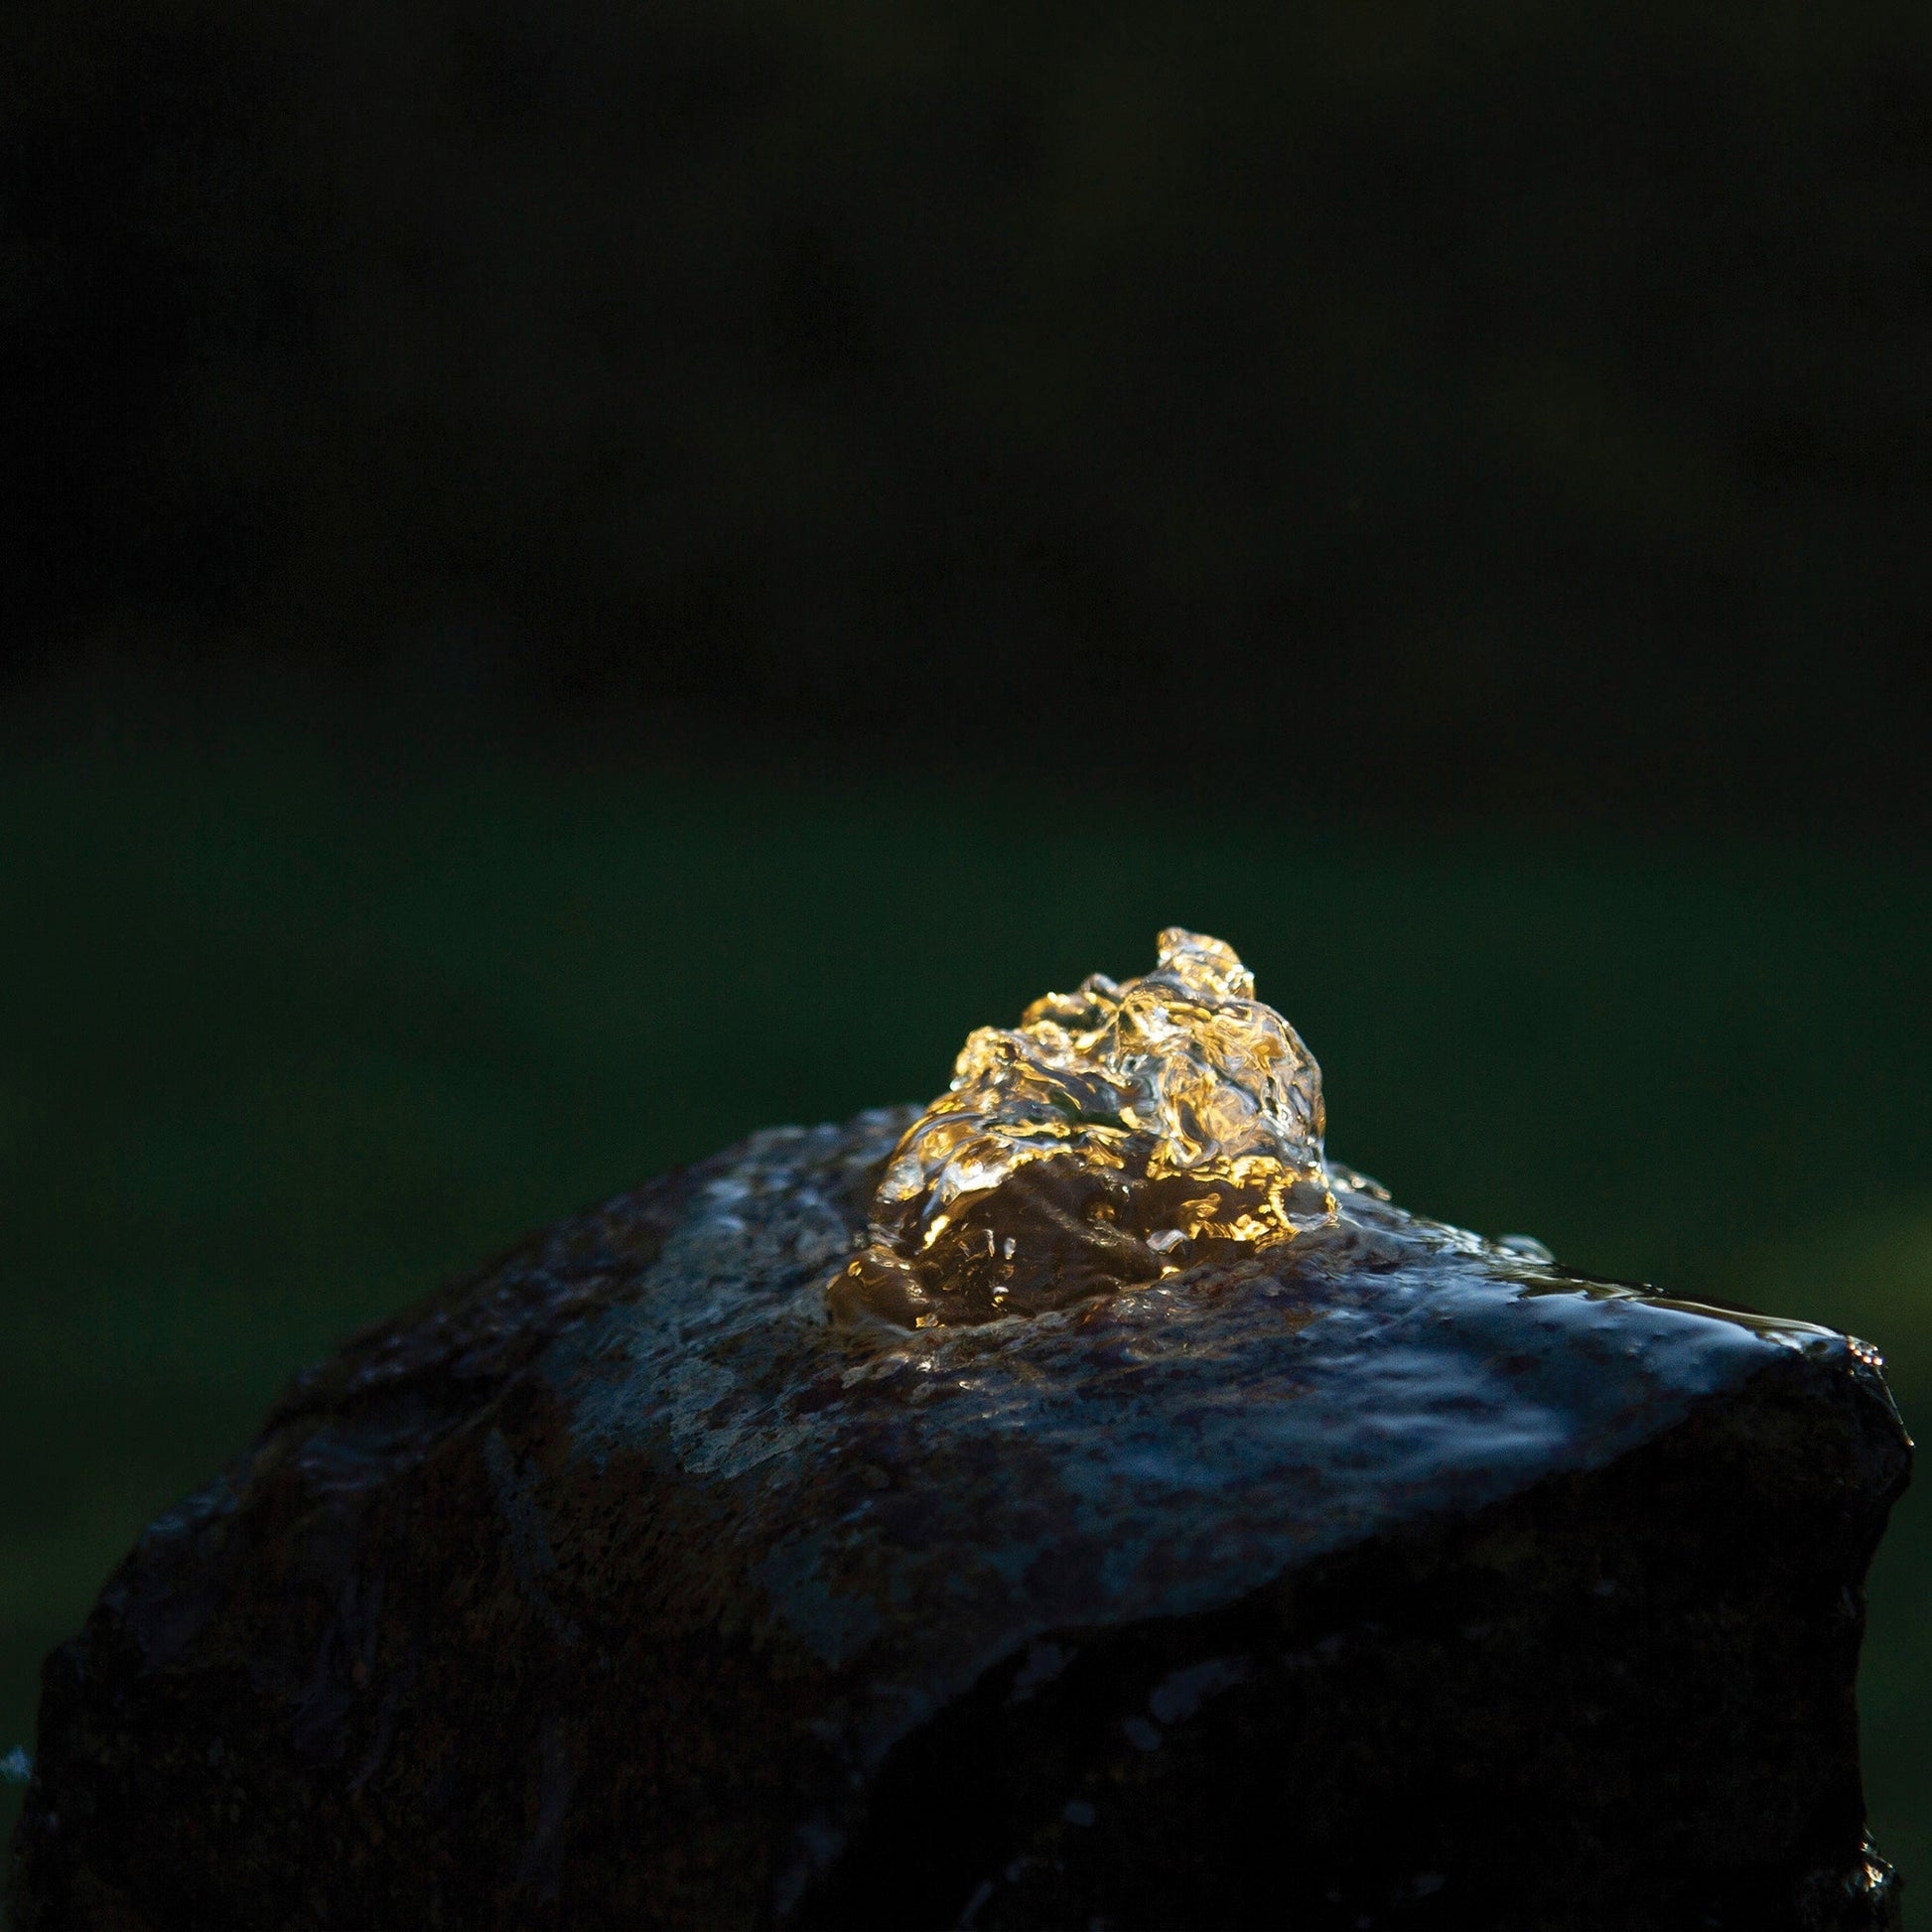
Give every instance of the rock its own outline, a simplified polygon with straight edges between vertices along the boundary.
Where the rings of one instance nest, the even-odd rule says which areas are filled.
[[[911,1328],[828,1320],[826,1289],[867,1245],[867,1207],[909,1113],[879,1113],[840,1127],[774,1131],[556,1228],[299,1379],[236,1466],[143,1536],[77,1637],[47,1662],[38,1759],[13,1858],[20,1926],[1193,1926],[1790,1929],[1896,1925],[1897,1887],[1865,1842],[1853,1690],[1867,1566],[1910,1452],[1871,1350],[1831,1332],[1569,1276],[1538,1254],[1412,1219],[1336,1169],[1337,1219],[1289,1242],[1025,1317]]]

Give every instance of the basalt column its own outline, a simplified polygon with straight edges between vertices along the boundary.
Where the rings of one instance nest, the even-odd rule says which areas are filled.
[[[1866,1567],[1910,1458],[1873,1350],[1846,1335],[1567,1273],[1532,1241],[1495,1242],[1400,1212],[1374,1182],[1328,1159],[1315,1062],[1225,945],[1173,930],[1153,973],[1038,1001],[1017,1027],[974,1034],[938,1101],[810,1130],[775,1129],[558,1226],[299,1378],[236,1464],[142,1537],[76,1637],[48,1660],[35,1777],[14,1846],[14,1911],[22,1927],[694,1926],[1484,1928],[1484,1932],[1789,1932],[1896,1924],[1898,1884],[1865,1839],[1854,1692]]]

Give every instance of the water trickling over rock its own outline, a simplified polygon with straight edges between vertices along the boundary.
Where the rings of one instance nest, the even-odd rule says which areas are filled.
[[[1017,1029],[980,1028],[960,1050],[951,1086],[904,1131],[873,1201],[870,1243],[830,1292],[834,1316],[848,1322],[871,1317],[913,1327],[1031,1313],[1173,1275],[1194,1263],[1231,1261],[1337,1221],[1323,1154],[1324,1115],[1318,1066],[1289,1022],[1255,997],[1254,977],[1224,941],[1172,926],[1159,934],[1156,970],[1120,985],[1095,973],[1072,995],[1050,993],[1031,1004]]]
[[[1874,1351],[1840,1334],[1566,1273],[1540,1247],[1414,1218],[1325,1155],[1315,1065],[1224,946],[1171,930],[1154,974],[1035,1004],[1017,1030],[976,1035],[935,1105],[764,1133],[557,1226],[299,1377],[235,1466],[145,1533],[74,1639],[50,1658],[11,1905],[19,1926],[581,1925],[1382,1928],[1395,1932],[1853,1932],[1896,1924],[1897,1888],[1864,1840],[1854,1695],[1865,1569],[1910,1459]]]

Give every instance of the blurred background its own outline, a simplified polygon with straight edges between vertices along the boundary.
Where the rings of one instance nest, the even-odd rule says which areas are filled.
[[[0,1743],[32,1747],[35,1673],[143,1524],[234,1453],[293,1370],[518,1233],[758,1126],[935,1092],[965,1032],[1090,970],[1142,971],[1171,920],[1228,937],[1323,1061],[1335,1152],[1444,1218],[1540,1236],[1576,1265],[1852,1326],[1885,1350],[1908,1422],[1932,1417],[1932,852],[1921,664],[1932,641],[1932,19],[1915,4],[1161,6],[876,5],[876,0],[14,0],[0,17]],[[1875,1570],[1863,1696],[1872,1808],[1885,1849],[1932,1886],[1932,1505],[1908,1496]]]

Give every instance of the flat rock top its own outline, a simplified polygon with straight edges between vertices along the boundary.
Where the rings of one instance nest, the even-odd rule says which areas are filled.
[[[638,1454],[729,1488],[735,1532],[782,1621],[829,1667],[846,1666],[891,1632],[915,1640],[923,1624],[957,1647],[972,1603],[999,1651],[1034,1628],[1190,1612],[1231,1600],[1296,1563],[1443,1512],[1469,1512],[1553,1473],[1602,1465],[1792,1350],[1876,1381],[1871,1352],[1834,1331],[1666,1299],[1584,1279],[1454,1229],[1411,1218],[1368,1191],[1338,1187],[1348,1221],[1331,1235],[1265,1250],[1239,1269],[1204,1268],[1060,1311],[970,1326],[850,1334],[826,1323],[823,1287],[865,1236],[860,1204],[906,1117],[894,1111],[837,1127],[763,1132],[708,1168],[637,1294],[553,1343],[536,1365],[569,1419],[569,1457],[597,1468]]]

